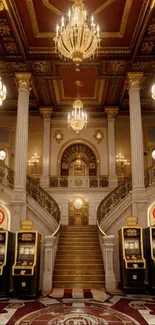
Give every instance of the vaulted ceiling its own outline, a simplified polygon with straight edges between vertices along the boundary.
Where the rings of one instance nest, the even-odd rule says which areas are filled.
[[[100,26],[101,34],[101,45],[98,56],[93,61],[85,60],[80,68],[80,72],[76,72],[74,64],[70,61],[65,61],[61,59],[55,53],[54,40],[56,24],[60,21],[62,15],[66,15],[73,2],[69,0],[2,0],[0,3],[0,74],[7,88],[7,98],[0,110],[0,114],[16,114],[18,91],[15,76],[15,72],[31,72],[32,76],[33,84],[30,96],[30,111],[32,115],[39,114],[39,107],[47,106],[53,107],[54,115],[61,117],[70,109],[77,93],[75,81],[80,79],[84,84],[80,91],[80,95],[85,108],[89,114],[95,117],[104,115],[104,108],[108,106],[119,106],[119,115],[129,114],[128,93],[126,89],[126,78],[127,72],[134,71],[139,71],[144,73],[144,80],[141,92],[142,114],[155,115],[155,101],[152,100],[150,90],[151,86],[155,80],[155,7],[154,0],[85,0],[84,4],[88,14],[88,21],[93,13],[95,20]],[[3,10],[2,2],[5,5]]]

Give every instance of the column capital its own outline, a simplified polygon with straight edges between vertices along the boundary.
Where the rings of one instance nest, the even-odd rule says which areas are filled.
[[[119,108],[117,107],[105,107],[105,111],[107,115],[108,119],[115,119],[118,113]]]
[[[30,91],[31,87],[32,80],[31,79],[31,73],[15,73],[16,81],[17,79],[19,89],[22,88],[28,90],[26,91]]]
[[[136,87],[141,88],[141,87],[143,80],[143,72],[128,72],[127,75],[127,87],[128,89]]]
[[[51,115],[53,112],[53,108],[51,107],[44,107],[39,109],[40,113],[44,119],[49,119],[50,121]]]

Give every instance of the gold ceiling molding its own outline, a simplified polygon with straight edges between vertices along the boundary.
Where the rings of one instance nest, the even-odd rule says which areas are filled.
[[[59,16],[63,16],[64,14],[64,13],[56,8],[56,7],[49,3],[49,0],[42,0],[43,5],[45,6],[57,15]]]
[[[117,32],[100,32],[100,36],[103,38],[111,37],[114,38],[122,38],[124,35],[129,16],[133,2],[133,0],[126,0],[125,6],[120,26],[120,30]],[[34,35],[37,38],[51,38],[55,37],[55,32],[41,32],[40,33],[38,24],[34,6],[33,4],[33,0],[26,0],[26,3],[30,18]],[[49,9],[53,12],[60,16],[62,13],[56,8],[49,3],[49,0],[42,0],[43,4]],[[112,3],[117,0],[107,0],[107,1],[96,9],[93,13],[96,14],[99,12],[103,11],[106,7],[112,4]]]
[[[84,101],[84,104],[92,105],[93,104],[101,105],[102,101],[103,92],[105,84],[105,79],[98,79],[96,80],[95,81],[94,96],[92,97],[82,97],[82,101]],[[75,99],[75,97],[66,97],[64,93],[64,89],[63,82],[62,80],[53,79],[52,81],[53,83],[56,99],[58,105],[69,104],[73,104],[73,102]]]

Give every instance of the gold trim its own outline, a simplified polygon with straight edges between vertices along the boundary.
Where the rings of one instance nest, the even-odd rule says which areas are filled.
[[[44,119],[46,119],[50,120],[51,116],[51,115],[53,112],[53,108],[49,108],[43,107],[45,108],[40,108],[39,110]]]
[[[34,6],[32,0],[26,0],[27,10],[28,8],[29,15],[31,22],[33,31],[36,38],[54,38],[55,36],[55,32],[40,32]],[[134,0],[126,0],[126,2],[121,22],[119,32],[101,32],[100,35],[103,38],[107,37],[118,38],[122,38],[124,35],[125,31],[132,5],[133,1]],[[60,16],[61,12],[56,8],[49,3],[49,0],[42,0],[43,4],[53,12]],[[115,0],[107,0],[107,2],[98,7],[92,14],[96,14],[100,12],[106,8],[107,6],[112,4]]]
[[[31,87],[31,73],[15,73],[15,76],[18,83],[18,87],[21,88],[23,88],[29,91],[30,91]]]
[[[143,72],[129,72],[127,75],[127,85],[128,89],[132,88],[133,87],[139,87],[139,89],[141,85],[143,80]]]
[[[94,104],[98,105],[102,103],[103,92],[105,84],[105,79],[98,79],[94,81],[96,82],[95,83],[94,96],[92,97],[81,97],[82,101],[84,101],[84,104],[89,105],[94,105]],[[56,79],[52,79],[53,87],[54,85],[54,90],[56,98],[56,101],[58,105],[62,105],[67,103],[68,104],[72,105],[75,99],[75,97],[65,97],[63,83],[63,81],[61,80]]]
[[[108,119],[115,119],[118,113],[119,108],[117,107],[105,107],[105,111],[107,115]]]
[[[66,15],[64,13],[51,4],[50,5],[49,0],[42,0],[43,5],[45,6],[49,9],[54,13],[59,16],[61,16]]]

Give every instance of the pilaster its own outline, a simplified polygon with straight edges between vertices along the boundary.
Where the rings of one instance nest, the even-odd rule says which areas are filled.
[[[48,108],[44,107],[42,108],[40,108],[40,112],[43,118],[44,131],[43,140],[43,172],[40,180],[40,184],[43,188],[48,189],[49,187],[49,179],[50,161],[50,129],[51,115],[53,111],[53,109],[49,107]]]
[[[143,150],[144,152],[143,143],[142,118],[141,115],[140,91],[143,80],[143,73],[136,72],[132,72],[127,74],[127,83],[129,94],[129,98],[130,120],[130,127],[131,149],[131,157],[132,165],[131,163],[132,173],[132,211],[133,215],[138,215],[140,224],[145,224],[146,217],[146,213],[147,193],[145,189],[144,182],[144,157]]]
[[[18,85],[18,94],[17,117],[16,131],[15,154],[15,161],[14,168],[15,172],[14,183],[14,188],[11,201],[13,206],[13,218],[17,217],[15,211],[20,210],[20,214],[19,218],[26,219],[26,183],[27,165],[28,143],[28,129],[29,107],[29,96],[31,85],[31,73],[17,73],[15,74]]]
[[[115,188],[118,184],[118,181],[116,173],[116,156],[115,141],[116,143],[115,136],[115,120],[118,113],[118,107],[106,107],[105,110],[106,113],[108,118],[108,142],[109,160],[109,187]]]

